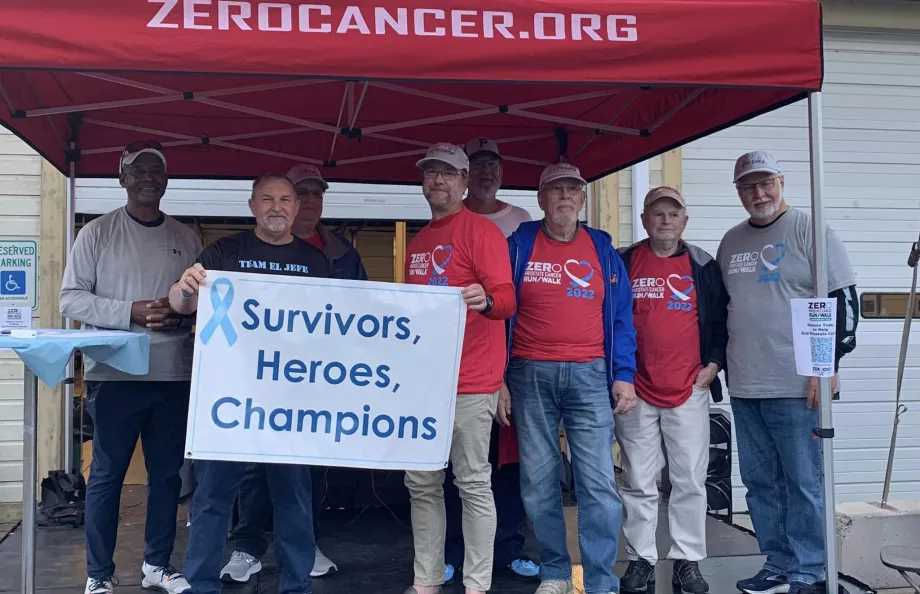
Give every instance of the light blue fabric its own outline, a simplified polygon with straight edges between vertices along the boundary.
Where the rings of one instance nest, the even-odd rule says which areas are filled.
[[[0,349],[11,349],[15,351],[27,367],[44,383],[52,388],[65,379],[67,363],[75,350],[79,350],[95,361],[104,363],[126,373],[134,375],[144,375],[148,373],[150,340],[148,334],[118,331],[47,330],[39,328],[37,338],[14,338],[10,335],[0,334]]]

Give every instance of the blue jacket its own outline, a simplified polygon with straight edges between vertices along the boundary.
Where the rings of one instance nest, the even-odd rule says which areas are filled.
[[[339,233],[332,231],[320,222],[316,227],[316,231],[323,240],[324,248],[324,253],[329,263],[334,278],[352,280],[368,280],[366,271],[359,255],[347,238]]]
[[[635,355],[637,347],[632,308],[632,290],[623,261],[613,246],[610,234],[582,224],[581,229],[589,234],[597,253],[604,277],[609,280],[603,303],[604,344],[607,364],[608,388],[612,388],[614,380],[632,383],[636,367]],[[519,312],[520,289],[537,236],[541,231],[542,221],[523,222],[508,239],[512,268],[512,275]],[[514,328],[519,314],[515,313],[509,321],[507,335],[508,356],[510,357]]]

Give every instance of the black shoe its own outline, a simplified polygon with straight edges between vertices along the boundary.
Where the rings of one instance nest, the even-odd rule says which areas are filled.
[[[681,593],[692,594],[707,594],[709,591],[709,586],[700,572],[698,563],[694,561],[676,560],[673,567],[672,585],[675,594]]]
[[[620,588],[622,593],[643,593],[647,591],[649,587],[655,583],[655,578],[654,567],[645,560],[641,558],[630,562],[626,571],[620,580]]]

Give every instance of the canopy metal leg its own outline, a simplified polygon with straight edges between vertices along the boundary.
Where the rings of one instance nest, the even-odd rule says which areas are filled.
[[[23,512],[22,535],[22,594],[34,594],[35,590],[36,515],[37,459],[37,428],[38,380],[29,368],[24,365],[24,402],[23,425]]]
[[[74,359],[72,355],[68,363],[66,379],[64,383],[63,442],[63,452],[64,458],[62,466],[66,473],[75,472],[73,459],[74,453],[74,422],[73,418],[74,398]],[[74,239],[75,215],[75,197],[76,185],[75,162],[71,160],[69,175],[69,190],[67,194],[66,213],[65,217],[66,225],[66,259],[69,259]],[[71,329],[71,320],[66,318],[63,320],[65,329]],[[76,151],[76,143],[70,142],[70,151]]]
[[[814,249],[815,292],[816,298],[827,298],[828,290],[825,219],[823,203],[823,186],[824,182],[822,108],[821,92],[810,93],[808,100],[809,111],[812,205],[812,218]],[[817,433],[821,439],[823,485],[826,579],[828,593],[836,594],[838,590],[836,548],[835,498],[832,403],[831,378],[820,378],[818,389],[820,421]]]

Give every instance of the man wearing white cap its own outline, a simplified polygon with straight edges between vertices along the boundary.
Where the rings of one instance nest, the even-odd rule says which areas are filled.
[[[619,593],[618,577],[612,572],[616,559],[622,508],[616,489],[613,458],[614,416],[631,411],[636,405],[634,386],[636,342],[632,316],[632,294],[624,265],[607,233],[580,224],[578,217],[586,202],[586,182],[577,168],[565,162],[546,167],[539,181],[538,203],[545,215],[542,221],[523,223],[508,240],[518,307],[508,326],[509,359],[506,374],[511,403],[499,403],[498,416],[502,425],[514,420],[518,435],[523,502],[533,526],[541,563],[539,594],[573,594],[572,567],[567,547],[560,481],[562,463],[559,442],[559,427],[562,420],[573,459],[578,506],[579,544],[586,593]]]
[[[477,137],[469,140],[466,144],[465,151],[470,161],[468,194],[464,202],[466,208],[491,220],[500,228],[506,237],[510,236],[520,224],[531,220],[530,214],[523,208],[506,203],[496,197],[502,183],[503,160],[496,142],[486,137]]]
[[[119,161],[119,180],[127,195],[127,204],[88,223],[77,235],[65,270],[60,297],[61,315],[81,322],[84,329],[113,329],[150,334],[149,372],[143,376],[132,376],[86,358],[84,376],[87,388],[87,409],[94,423],[92,462],[85,498],[87,594],[107,594],[112,591],[121,488],[140,436],[143,441],[148,490],[142,585],[177,594],[190,588],[185,578],[169,565],[174,543],[183,461],[192,356],[190,325],[168,305],[168,289],[201,252],[201,241],[189,227],[161,212],[160,203],[168,184],[166,158],[161,144],[155,141],[139,141],[126,146]]]
[[[634,321],[638,343],[635,381],[638,403],[635,410],[620,417],[617,435],[623,457],[624,477],[621,492],[624,508],[624,531],[630,563],[621,580],[621,592],[645,592],[655,584],[655,566],[658,560],[656,534],[659,501],[656,480],[664,465],[662,439],[666,450],[672,488],[668,501],[669,527],[673,544],[666,558],[673,560],[672,582],[675,593],[704,594],[710,590],[697,565],[706,555],[705,525],[707,508],[706,480],[709,461],[709,413],[710,393],[715,401],[722,401],[718,372],[724,367],[727,336],[725,321],[727,298],[717,262],[705,251],[680,239],[688,221],[685,199],[676,188],[657,187],[647,193],[641,218],[649,237],[621,251],[632,284]]]
[[[750,218],[729,230],[720,244],[717,257],[729,298],[727,318],[728,334],[726,376],[736,428],[740,473],[747,492],[746,499],[761,551],[767,559],[759,574],[737,582],[738,590],[751,593],[799,593],[815,582],[825,580],[822,487],[820,468],[820,444],[812,432],[818,425],[817,379],[796,374],[790,299],[814,297],[812,224],[808,213],[789,207],[783,197],[785,179],[781,165],[769,152],[755,151],[741,156],[735,164],[734,181],[738,196]],[[837,299],[837,342],[826,346],[822,355],[837,369],[841,358],[855,348],[855,334],[858,311],[854,274],[843,242],[833,230],[826,226],[826,245],[829,297]],[[831,382],[836,392],[836,374]]]
[[[407,248],[406,275],[407,283],[462,287],[462,296],[468,307],[458,383],[456,407],[450,458],[462,502],[465,550],[463,583],[467,594],[485,593],[491,586],[496,517],[491,484],[491,466],[488,459],[491,431],[505,363],[505,320],[514,312],[515,300],[505,240],[496,225],[466,209],[462,203],[469,176],[469,159],[461,148],[453,144],[437,143],[417,164],[422,172],[424,193],[432,214],[431,222],[417,234]],[[443,489],[444,470],[431,472],[407,471],[404,479],[410,495],[415,556],[413,585],[405,594],[438,594],[444,581],[445,513]]]

